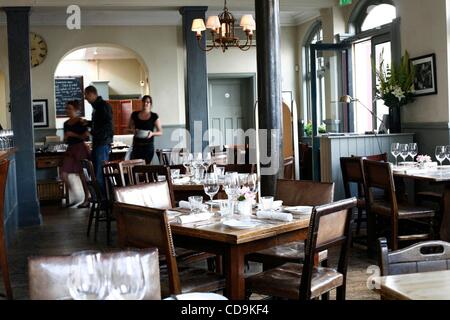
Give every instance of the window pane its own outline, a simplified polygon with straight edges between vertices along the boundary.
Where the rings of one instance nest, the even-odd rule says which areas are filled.
[[[353,106],[355,114],[355,128],[357,133],[363,133],[373,130],[373,119],[369,110],[372,111],[373,107],[372,101],[373,99],[371,49],[372,51],[372,44],[371,40],[370,40],[354,44],[354,84],[355,82],[354,90],[355,94],[354,98],[359,100],[359,102],[354,102]],[[365,107],[369,109],[368,111]]]
[[[364,31],[372,29],[392,22],[396,17],[396,7],[388,4],[380,4],[382,5],[372,6],[368,8],[368,14],[361,27],[361,30]]]

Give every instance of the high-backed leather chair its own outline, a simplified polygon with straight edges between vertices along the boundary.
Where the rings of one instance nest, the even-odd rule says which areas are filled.
[[[321,297],[328,300],[330,291],[337,289],[337,300],[345,300],[348,257],[351,233],[351,226],[352,210],[356,205],[356,197],[338,202],[314,208],[311,218],[306,247],[304,263],[289,263],[273,269],[246,278],[246,290],[248,294],[252,293],[294,300],[308,300]],[[314,256],[320,252],[332,248],[339,248],[339,256],[337,268],[321,267],[314,266]]]
[[[69,277],[72,260],[71,256],[51,256],[47,257],[29,257],[28,262],[29,290],[30,299],[35,300],[56,300],[67,299],[71,297],[67,284],[67,280]],[[160,274],[158,256],[158,250],[154,248],[143,250],[137,250],[140,256],[143,268],[146,285],[146,291],[143,300],[161,300]],[[118,259],[120,252],[101,253],[102,259]]]
[[[133,160],[129,160],[121,161],[119,164],[119,168],[121,176],[122,181],[122,185],[125,186],[133,185],[135,184],[134,177],[132,173],[132,168],[135,166],[141,165],[145,165],[146,164],[144,159],[135,159]]]
[[[383,276],[438,271],[450,270],[450,243],[441,241],[428,241],[419,243],[397,251],[389,252],[386,238],[381,238],[378,240],[379,258],[379,265],[381,269],[381,275]]]
[[[165,210],[116,203],[114,206],[114,212],[117,218],[118,238],[118,243],[121,248],[132,247],[141,248],[156,247],[166,258],[169,285],[167,290],[162,282],[163,292],[163,297],[170,295],[191,292],[216,292],[224,288],[224,279],[216,274],[199,269],[187,267],[178,267],[176,258],[176,254],[169,223]]]
[[[399,241],[417,241],[433,239],[434,235],[434,221],[435,211],[430,208],[412,205],[408,203],[397,201],[396,191],[391,167],[389,163],[374,161],[364,160],[363,163],[366,185],[365,194],[370,228],[369,245],[374,247],[375,234],[377,231],[377,219],[380,218],[389,222],[390,230],[390,244],[393,250],[398,250],[399,246]],[[399,225],[400,221],[408,221],[417,225],[424,224],[428,224],[429,233],[401,235]],[[386,196],[381,200],[376,199],[373,192],[377,189],[383,190]]]
[[[9,160],[4,160],[0,162],[0,271],[1,269],[7,299],[12,300],[13,296],[10,279],[7,255],[7,251],[5,235],[4,230],[4,213],[5,193],[7,181],[9,166]]]
[[[124,203],[146,207],[149,207],[161,209],[169,209],[174,207],[171,197],[169,187],[167,181],[143,184],[125,187],[116,187],[114,190],[115,201],[120,203]]]
[[[141,184],[159,182],[159,178],[160,176],[164,177],[165,181],[167,182],[170,194],[172,205],[172,207],[175,207],[175,198],[173,190],[170,168],[168,166],[147,165],[143,166],[136,166],[132,169],[135,182],[137,185]]]
[[[278,180],[276,199],[283,201],[283,205],[290,206],[314,206],[325,205],[333,202],[334,194],[334,183],[319,183],[307,181]],[[247,260],[256,262],[263,263],[264,269],[273,268],[289,262],[298,262],[303,261],[305,254],[305,243],[302,241],[276,246],[247,256]],[[321,262],[327,259],[327,252],[325,251],[320,253],[319,260]]]

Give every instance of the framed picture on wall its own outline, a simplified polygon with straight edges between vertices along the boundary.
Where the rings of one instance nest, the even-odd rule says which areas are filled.
[[[35,128],[44,127],[48,127],[49,125],[48,108],[48,100],[46,99],[40,99],[38,100],[33,100],[33,120],[34,126]]]
[[[411,59],[411,63],[415,69],[415,78],[414,82],[415,92],[415,96],[423,96],[428,95],[437,94],[437,85],[436,62],[436,54],[427,55]]]

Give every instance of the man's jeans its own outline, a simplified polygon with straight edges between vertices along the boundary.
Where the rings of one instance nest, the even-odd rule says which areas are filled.
[[[97,181],[102,191],[104,196],[106,196],[106,189],[104,177],[102,167],[104,163],[104,161],[108,161],[109,160],[109,156],[111,149],[110,145],[100,145],[93,147],[93,148],[91,156],[92,156],[92,160]]]

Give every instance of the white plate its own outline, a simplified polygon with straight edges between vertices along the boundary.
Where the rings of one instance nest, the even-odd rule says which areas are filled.
[[[313,207],[309,206],[294,206],[292,207],[284,207],[283,210],[284,211],[295,214],[311,214],[313,209]]]
[[[228,227],[241,230],[254,228],[254,227],[258,226],[258,224],[254,222],[250,221],[241,221],[233,219],[229,220],[227,220],[222,222],[222,224]]]
[[[446,170],[450,169],[450,165],[444,165],[436,167],[438,170]]]
[[[136,130],[136,132],[135,137],[140,139],[144,139],[148,137],[149,133],[149,131],[147,130],[138,130],[140,129]]]
[[[228,300],[227,298],[221,295],[213,293],[186,293],[188,294],[184,294],[176,295],[176,299],[173,297],[167,298],[163,300]]]

